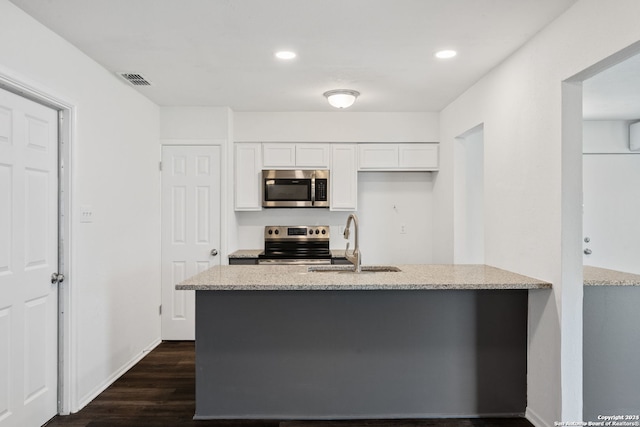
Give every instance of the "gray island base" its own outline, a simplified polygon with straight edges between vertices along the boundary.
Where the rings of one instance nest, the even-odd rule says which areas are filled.
[[[196,291],[196,419],[338,419],[361,418],[423,418],[427,417],[524,414],[526,404],[527,291],[309,291],[305,292],[277,291]]]
[[[522,415],[526,407],[527,299],[529,290],[521,288],[522,276],[516,275],[516,290],[503,283],[492,289],[486,286],[446,289],[425,288],[368,290],[258,290],[255,283],[245,290],[230,282],[233,291],[225,290],[222,283],[189,279],[179,287],[196,289],[196,419],[339,419],[504,416]],[[232,266],[212,268],[208,276],[240,277],[243,273]],[[269,271],[255,265],[247,276],[276,274],[279,270],[285,282],[290,267]],[[551,285],[538,282],[526,284],[534,289],[547,288]],[[318,276],[323,283],[331,273],[310,273]],[[273,287],[279,279],[262,277]]]

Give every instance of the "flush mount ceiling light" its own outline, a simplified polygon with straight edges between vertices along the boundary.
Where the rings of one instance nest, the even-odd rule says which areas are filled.
[[[286,60],[290,60],[296,58],[296,53],[292,51],[279,51],[275,53],[275,56],[279,59]]]
[[[436,52],[435,55],[438,58],[443,59],[447,59],[455,57],[457,54],[458,53],[454,50],[443,50]]]
[[[355,100],[360,94],[358,91],[346,89],[337,89],[328,91],[323,94],[327,99],[330,105],[336,108],[342,109],[347,108],[354,104]]]

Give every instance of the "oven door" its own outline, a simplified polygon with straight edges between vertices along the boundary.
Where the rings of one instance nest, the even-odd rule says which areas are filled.
[[[313,207],[313,171],[287,170],[264,170],[262,178],[263,184],[262,192],[263,194],[263,201],[262,206],[267,208],[272,207]]]

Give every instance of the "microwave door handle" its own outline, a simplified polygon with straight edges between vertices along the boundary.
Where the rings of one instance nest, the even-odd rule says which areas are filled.
[[[311,205],[314,206],[315,202],[315,171],[313,171],[311,177]]]

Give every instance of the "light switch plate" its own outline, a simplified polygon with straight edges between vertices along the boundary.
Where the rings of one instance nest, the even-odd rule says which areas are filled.
[[[92,223],[94,219],[94,215],[92,207],[89,205],[81,205],[80,210],[80,222],[83,223]]]

